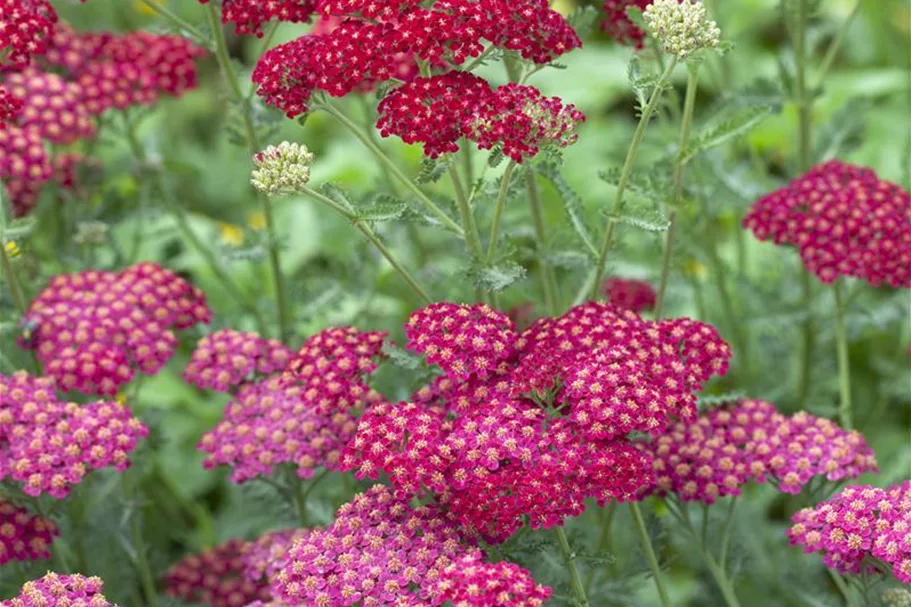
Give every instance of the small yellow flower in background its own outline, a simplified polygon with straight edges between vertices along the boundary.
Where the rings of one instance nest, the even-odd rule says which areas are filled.
[[[13,259],[17,257],[21,254],[21,250],[16,242],[11,240],[6,243],[4,247],[6,252],[9,257]]]
[[[683,262],[683,271],[685,276],[692,278],[703,279],[707,274],[707,269],[705,265],[693,259],[688,259]]]
[[[248,214],[247,221],[247,225],[251,230],[256,231],[261,231],[266,227],[266,223],[265,216],[261,211],[255,211]]]
[[[116,403],[121,406],[125,406],[127,399],[127,394],[123,391],[118,391],[115,398]]]
[[[243,245],[245,239],[243,229],[239,226],[225,222],[218,222],[219,229],[221,237],[227,244],[236,247]]]
[[[561,14],[565,16],[569,16],[575,11],[576,7],[576,3],[572,0],[556,0],[551,3],[551,8]]]
[[[157,14],[156,11],[140,0],[133,0],[133,6],[136,11],[142,14],[150,16]],[[151,0],[153,3],[160,4],[162,0]]]

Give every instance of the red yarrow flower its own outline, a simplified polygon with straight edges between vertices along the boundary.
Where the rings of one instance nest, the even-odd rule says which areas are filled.
[[[656,292],[648,282],[635,279],[625,279],[612,277],[605,280],[602,286],[602,291],[609,302],[621,308],[640,314],[655,307],[657,298]]]
[[[57,21],[57,15],[47,0],[0,0],[0,70],[7,68],[17,69],[26,66],[34,56],[42,54],[47,49],[47,43]]]
[[[164,574],[165,593],[187,602],[203,604],[209,607],[240,607],[258,600],[269,601],[270,594],[267,582],[263,579],[250,579],[244,559],[253,546],[250,542],[240,539],[232,539],[198,554],[190,555],[170,567]]]
[[[87,577],[79,574],[65,575],[49,572],[42,578],[26,582],[22,587],[20,594],[13,598],[0,602],[0,607],[73,607],[80,605],[95,607],[118,607],[108,601],[103,594],[103,581],[97,577]]]
[[[52,178],[54,171],[49,154],[39,133],[31,129],[23,129],[12,124],[0,128],[0,179],[10,198],[13,216],[20,217],[26,215],[37,203],[37,194],[43,183]]]
[[[640,50],[648,33],[631,21],[627,13],[628,8],[637,8],[644,11],[652,0],[604,0],[602,9],[606,16],[601,25],[601,29],[610,37],[618,43],[631,45]]]
[[[805,553],[823,552],[825,565],[842,573],[859,574],[875,574],[880,571],[879,562],[890,568],[897,581],[907,584],[911,583],[911,480],[883,489],[862,485],[848,486],[829,500],[812,508],[803,508],[792,517],[793,524],[788,533],[790,544],[802,546]]]
[[[277,0],[269,2],[262,2],[258,0],[225,0],[222,4],[222,24],[234,23],[237,35],[255,35],[259,38],[263,36],[263,25],[274,19],[281,22],[306,22],[313,15],[318,0]],[[198,0],[205,5],[210,0]]]
[[[95,124],[83,101],[83,91],[79,85],[65,80],[57,74],[42,72],[32,67],[21,72],[9,74],[4,84],[10,93],[21,101],[23,108],[19,115],[17,122],[22,128],[35,130],[47,141],[60,144],[68,144],[80,139],[88,139],[94,136]]]
[[[12,561],[24,562],[49,559],[51,557],[50,546],[59,534],[59,530],[53,520],[39,515],[34,515],[27,509],[16,505],[0,497],[0,566]]]
[[[440,599],[451,602],[454,607],[542,607],[552,594],[551,589],[536,583],[530,572],[515,564],[507,562],[489,563],[483,562],[479,554],[472,554],[460,558],[442,572],[441,580],[430,590]]]
[[[202,291],[170,271],[150,262],[143,262],[119,272],[91,271],[55,276],[30,306],[26,314],[26,323],[35,326],[31,339],[20,339],[20,345],[37,351],[38,358],[45,366],[45,373],[58,381],[58,386],[65,391],[76,390],[89,394],[114,395],[121,386],[131,381],[137,370],[150,375],[158,373],[174,353],[178,341],[173,330],[209,322],[211,314]]]
[[[227,392],[252,379],[269,375],[284,370],[295,352],[273,339],[264,339],[253,333],[241,332],[229,329],[225,329],[206,336],[199,341],[183,374],[185,381],[200,388],[223,392]]]
[[[129,453],[135,449],[139,440],[148,434],[148,428],[126,408],[112,402],[98,402],[82,405],[57,400],[53,379],[39,378],[20,372],[8,377],[0,376],[0,480],[8,478],[23,484],[23,491],[32,497],[47,493],[57,499],[64,499],[89,471],[111,467],[121,472],[130,466]]]
[[[886,283],[894,287],[911,288],[911,195],[897,184],[879,179],[873,170],[848,164],[837,159],[816,166],[785,187],[758,200],[745,217],[743,225],[754,233],[757,238],[797,247],[804,265],[824,283],[830,283],[842,276],[860,278],[875,286]]]
[[[18,116],[22,109],[22,101],[13,95],[0,84],[0,127],[4,126],[9,122],[14,122]]]

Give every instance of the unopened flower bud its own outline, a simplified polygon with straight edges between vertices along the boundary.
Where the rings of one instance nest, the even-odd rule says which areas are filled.
[[[264,150],[254,155],[253,159],[256,167],[253,172],[251,182],[257,190],[261,191],[271,196],[297,192],[309,182],[310,176],[310,170],[309,165],[314,161],[314,155],[303,145],[285,141],[276,146],[269,146]]]
[[[911,607],[911,591],[900,588],[891,588],[886,590],[882,594],[882,601],[889,607]]]
[[[665,51],[683,58],[700,48],[717,47],[720,41],[720,30],[715,22],[708,19],[705,6],[699,0],[656,0],[644,10],[644,17],[650,30],[662,43]]]
[[[108,225],[99,221],[90,220],[80,222],[76,224],[76,230],[73,239],[74,243],[82,245],[102,245],[107,241]]]

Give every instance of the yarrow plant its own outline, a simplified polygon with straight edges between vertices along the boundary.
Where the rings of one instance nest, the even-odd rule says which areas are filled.
[[[27,561],[44,560],[51,557],[50,549],[53,542],[60,532],[53,520],[32,513],[28,510],[0,498],[0,566],[14,560],[20,562]]]

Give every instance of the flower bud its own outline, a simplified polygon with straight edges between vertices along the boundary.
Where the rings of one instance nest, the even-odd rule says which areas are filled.
[[[685,58],[694,51],[703,48],[719,46],[720,38],[720,30],[715,22],[707,19],[705,6],[699,0],[656,0],[644,10],[644,18],[653,35],[661,41],[666,52]]]
[[[309,182],[310,176],[310,170],[309,165],[314,161],[314,155],[303,145],[285,141],[276,146],[269,146],[264,150],[254,155],[253,160],[256,167],[253,172],[251,182],[256,189],[271,196],[297,192]]]

